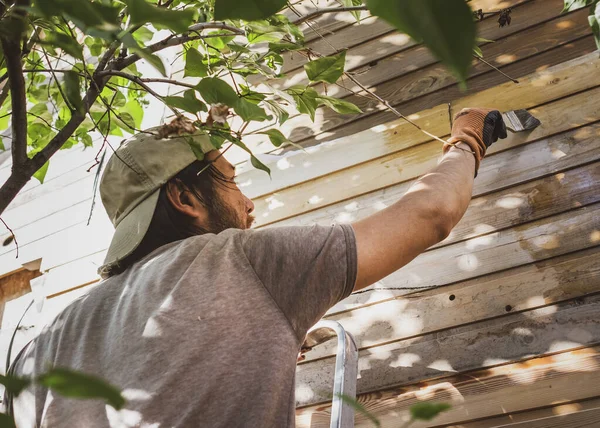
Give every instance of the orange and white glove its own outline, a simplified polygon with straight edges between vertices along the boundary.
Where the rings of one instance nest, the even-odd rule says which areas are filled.
[[[443,148],[443,152],[445,153],[456,144],[463,142],[469,146],[475,158],[475,177],[477,173],[481,161],[485,155],[488,147],[499,139],[503,139],[507,137],[507,131],[501,113],[497,110],[474,108],[465,108],[455,116],[452,129],[452,134]]]

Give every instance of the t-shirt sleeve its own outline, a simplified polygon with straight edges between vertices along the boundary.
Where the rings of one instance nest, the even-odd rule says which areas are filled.
[[[276,303],[288,319],[300,340],[303,340],[307,330],[323,317],[327,310],[341,300],[349,296],[354,287],[357,273],[357,258],[354,231],[350,225],[320,226],[315,225],[306,227],[283,227],[260,230],[247,230],[242,235],[244,252],[257,275]]]

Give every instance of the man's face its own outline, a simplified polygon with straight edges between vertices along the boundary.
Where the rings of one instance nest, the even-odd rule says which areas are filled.
[[[218,199],[209,213],[209,227],[213,232],[217,233],[228,228],[234,228],[245,229],[250,228],[254,220],[252,213],[254,209],[254,203],[240,191],[235,181],[235,167],[224,158],[219,151],[215,150],[206,154],[206,159],[213,162],[213,166],[222,174],[224,180],[218,180],[215,189]]]

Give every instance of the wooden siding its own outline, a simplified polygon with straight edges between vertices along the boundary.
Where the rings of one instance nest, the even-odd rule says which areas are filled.
[[[397,426],[407,418],[407,407],[421,400],[444,400],[452,403],[454,408],[429,424],[415,426],[480,428],[493,427],[592,427],[600,419],[600,393],[597,386],[600,360],[600,138],[600,59],[587,23],[587,10],[561,15],[562,0],[473,0],[472,5],[486,9],[513,7],[513,24],[500,29],[493,15],[478,23],[479,35],[496,41],[481,46],[486,59],[520,81],[516,85],[476,60],[465,92],[461,92],[452,76],[422,47],[365,13],[359,26],[346,14],[327,15],[316,20],[325,39],[306,26],[309,47],[325,55],[346,47],[350,69],[360,81],[430,131],[444,137],[450,132],[449,110],[454,113],[467,106],[486,106],[506,110],[527,108],[543,122],[534,132],[514,134],[492,146],[481,166],[468,212],[447,239],[363,293],[354,294],[331,309],[325,317],[341,322],[356,338],[359,349],[358,399],[387,426]],[[354,222],[389,205],[407,190],[413,180],[437,164],[441,146],[362,95],[331,85],[327,93],[356,102],[364,111],[359,115],[338,116],[320,108],[314,123],[294,114],[282,130],[306,150],[272,150],[258,138],[248,141],[271,167],[273,179],[241,163],[238,184],[256,203],[257,227]],[[31,181],[2,216],[18,235],[21,256],[16,260],[14,243],[0,248],[0,277],[21,271],[24,263],[40,259],[42,276],[35,279],[34,290],[44,296],[42,310],[29,313],[17,338],[17,348],[70,302],[97,284],[96,268],[101,264],[113,230],[98,200],[89,223],[94,173],[85,172],[94,162],[95,150],[60,152],[52,162],[44,186]],[[309,352],[297,371],[297,423],[299,427],[327,426],[334,357],[333,344],[325,344]],[[4,354],[13,327],[34,293],[6,300],[0,332],[0,353]],[[305,56],[287,53],[286,79],[269,83],[283,87],[302,80]],[[0,166],[0,181],[9,177],[10,161]],[[311,9],[310,1],[301,1],[296,7]],[[357,426],[370,424],[358,414]],[[348,81],[341,83],[356,92]]]

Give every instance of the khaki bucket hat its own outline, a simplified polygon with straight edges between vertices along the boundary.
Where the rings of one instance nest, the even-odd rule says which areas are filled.
[[[191,145],[205,153],[215,150],[206,134],[189,136],[158,138],[155,134],[158,127],[135,135],[121,144],[108,161],[99,186],[101,198],[108,215],[115,228],[115,232],[111,242],[103,265],[100,271],[122,260],[129,255],[137,248],[147,231],[152,219],[157,203],[161,186],[197,159]]]

